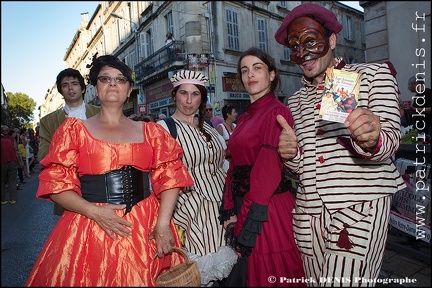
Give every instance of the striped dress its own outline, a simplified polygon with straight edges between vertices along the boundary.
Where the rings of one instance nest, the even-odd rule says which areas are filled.
[[[390,157],[395,153],[399,146],[400,138],[400,116],[398,104],[398,89],[392,65],[375,63],[361,64],[347,64],[340,58],[335,58],[338,64],[335,68],[360,73],[361,84],[358,102],[358,107],[368,108],[381,119],[381,147],[374,153],[366,153],[350,139],[347,128],[341,123],[331,122],[319,120],[319,111],[324,85],[313,85],[303,78],[305,86],[288,99],[288,107],[292,111],[299,150],[295,158],[285,163],[290,169],[298,174],[300,179],[295,208],[293,212],[294,230],[297,244],[302,254],[306,275],[315,279],[318,285],[319,278],[329,275],[342,278],[346,276],[354,282],[353,276],[363,276],[373,278],[378,276],[387,235],[387,230],[392,194],[403,188],[405,184]],[[340,248],[341,234],[348,236],[350,248]]]
[[[175,224],[179,226],[186,231],[184,246],[188,251],[201,256],[216,252],[219,247],[224,246],[224,230],[218,219],[224,186],[226,174],[222,167],[225,157],[225,153],[220,139],[221,137],[216,130],[204,121],[204,130],[211,135],[211,141],[207,142],[205,136],[197,129],[174,118],[177,130],[177,141],[182,146],[184,153],[182,159],[194,181],[194,186],[185,188],[184,192],[180,193],[175,212],[173,216]],[[168,130],[164,121],[157,122]]]

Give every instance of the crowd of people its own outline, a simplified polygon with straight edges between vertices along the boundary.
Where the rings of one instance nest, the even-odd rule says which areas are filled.
[[[1,132],[2,144],[1,148],[2,152],[1,193],[1,204],[16,204],[18,196],[17,190],[21,190],[20,185],[27,183],[26,178],[30,178],[32,174],[36,173],[35,167],[39,162],[37,155],[39,147],[39,127],[38,125],[34,131],[32,128],[11,128],[7,125],[1,125]]]
[[[61,216],[42,249],[25,284],[31,286],[155,286],[157,276],[167,268],[183,263],[184,259],[173,251],[173,246],[185,249],[191,259],[197,261],[203,286],[223,287],[270,286],[323,286],[322,279],[349,279],[352,286],[369,286],[379,275],[386,243],[392,195],[406,186],[391,159],[399,147],[402,113],[408,113],[419,106],[401,107],[395,69],[390,62],[349,64],[335,54],[338,34],[343,27],[333,12],[319,5],[305,2],[289,12],[274,35],[277,42],[289,49],[291,59],[303,72],[302,87],[288,98],[287,106],[277,99],[281,78],[274,58],[263,50],[253,47],[245,50],[237,61],[237,79],[248,93],[250,102],[240,116],[233,105],[222,106],[222,117],[213,116],[213,105],[207,101],[207,77],[200,71],[180,70],[170,78],[173,87],[171,95],[176,110],[170,115],[124,115],[123,106],[130,96],[134,83],[131,69],[116,57],[106,54],[93,60],[88,78],[100,101],[100,106],[85,104],[82,99],[86,89],[84,77],[77,70],[69,68],[60,72],[56,82],[58,91],[65,99],[65,106],[42,118],[38,131],[10,129],[2,124],[2,204],[17,203],[17,186],[23,159],[29,160],[29,172],[39,160],[42,167],[36,197],[55,203],[54,213]],[[344,106],[349,113],[344,123],[319,119],[318,97],[329,100],[323,104],[336,108],[331,92],[323,89],[328,67],[358,73],[361,86],[356,105]],[[430,117],[430,88],[419,93],[414,86],[423,84],[414,78],[409,80],[408,89],[419,97],[427,96],[426,117]],[[419,131],[430,133],[429,120]],[[30,146],[30,155],[23,155],[22,146]],[[175,40],[167,33],[167,45]],[[293,178],[298,179],[298,187],[293,187]],[[406,122],[424,120],[414,117]]]

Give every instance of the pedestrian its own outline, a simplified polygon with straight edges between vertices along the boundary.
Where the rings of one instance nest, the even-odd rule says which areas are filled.
[[[229,148],[228,141],[236,126],[235,122],[237,118],[237,113],[234,107],[230,105],[226,105],[222,107],[222,114],[224,121],[224,122],[218,124],[216,128],[218,132],[224,139],[227,147],[225,151],[227,161],[231,157],[231,153]]]
[[[65,286],[72,287],[82,286],[91,287],[138,287],[155,286],[156,277],[165,269],[185,261],[178,253],[171,253],[172,247],[181,245],[171,216],[180,190],[194,183],[181,160],[182,149],[170,135],[156,123],[130,120],[123,113],[123,106],[133,89],[132,70],[122,61],[110,54],[95,58],[89,73],[89,82],[94,86],[101,103],[101,109],[98,114],[85,120],[73,117],[67,118],[54,134],[49,152],[40,162],[44,168],[39,176],[39,186],[36,194],[37,198],[55,201],[66,208],[43,247],[24,286],[53,287]]]
[[[306,278],[315,281],[313,286],[339,285],[374,286],[382,264],[389,223],[392,195],[406,186],[390,157],[398,150],[400,138],[400,117],[398,103],[398,89],[395,77],[396,71],[391,63],[370,63],[348,64],[341,58],[333,56],[333,51],[336,47],[337,34],[343,29],[333,12],[317,4],[306,3],[298,6],[288,13],[275,34],[276,41],[290,49],[290,57],[303,71],[303,87],[288,98],[288,108],[293,111],[294,131],[281,116],[276,117],[282,127],[278,148],[286,166],[300,178],[293,215],[295,239],[302,255]],[[327,67],[360,73],[360,88],[357,107],[347,117],[344,123],[319,120],[319,102],[322,97]],[[325,283],[322,279],[333,279],[340,282]]]
[[[218,125],[224,121],[222,117],[216,116],[214,116],[213,107],[211,103],[206,103],[205,115],[204,116],[206,121],[210,122],[212,127],[216,128]]]
[[[233,123],[237,120],[237,113],[234,107],[230,105],[226,105],[222,107],[222,114],[224,121],[224,122],[218,124],[216,128],[220,135],[224,138],[227,143],[237,124]]]
[[[275,120],[276,115],[280,114],[292,125],[292,118],[291,113],[283,103],[279,101],[275,94],[280,84],[280,78],[275,61],[269,54],[257,48],[251,48],[241,53],[237,66],[237,78],[249,94],[250,102],[245,113],[239,117],[235,131],[229,139],[229,146],[232,154],[226,179],[225,192],[221,209],[221,221],[226,228],[231,244],[241,256],[226,284],[228,286],[245,286],[249,287],[272,286],[285,286],[298,287],[305,286],[301,257],[294,240],[291,211],[294,207],[295,199],[291,185],[291,181],[286,177],[284,167],[277,150],[278,141],[281,128]],[[282,283],[278,280],[274,282],[269,281],[269,276],[273,276],[277,279],[288,276],[289,281]]]
[[[24,174],[24,170],[26,166],[24,163],[23,158],[23,156],[19,150],[17,149],[17,155],[19,163],[18,170],[18,176],[21,184],[27,183],[27,181],[25,181]],[[20,130],[17,128],[13,128],[13,132],[11,135],[11,136],[14,140],[15,146],[17,148],[19,140],[20,136]]]
[[[166,35],[165,46],[167,47],[168,55],[169,60],[173,60],[175,55],[174,56],[175,48],[174,44],[175,40],[172,34],[173,33],[168,32]]]
[[[168,32],[167,34],[166,32],[166,36],[165,45],[168,46],[173,42],[175,41],[174,37],[173,37],[172,33]]]
[[[34,167],[38,162],[38,142],[36,137],[35,132],[32,128],[29,128],[28,131],[28,137],[29,141],[28,142],[32,151],[32,152],[34,155]],[[35,173],[34,168],[32,172]]]
[[[56,85],[58,92],[62,95],[65,102],[63,107],[46,115],[40,119],[40,125],[39,132],[40,140],[38,154],[38,160],[41,161],[48,153],[49,149],[54,133],[57,129],[67,118],[72,117],[78,118],[84,120],[99,113],[100,107],[84,103],[84,96],[86,89],[85,79],[77,69],[68,68],[61,71],[56,78]],[[55,203],[54,202],[53,213],[56,215],[62,215],[64,208]]]
[[[3,205],[8,203],[15,204],[17,200],[17,174],[18,170],[19,162],[17,155],[17,149],[15,143],[13,139],[9,134],[9,127],[6,125],[1,125],[1,187],[1,204]],[[8,189],[6,189],[6,184],[8,185]]]
[[[194,185],[189,186],[180,194],[173,217],[176,225],[185,232],[184,248],[191,254],[191,258],[197,261],[201,274],[201,284],[207,286],[228,276],[237,259],[236,253],[229,247],[225,245],[224,235],[225,231],[218,219],[226,174],[223,168],[225,157],[224,141],[217,131],[204,120],[207,95],[206,84],[208,80],[205,75],[198,71],[180,70],[170,80],[174,86],[171,95],[176,107],[171,119],[174,125],[176,139],[183,149],[184,153],[182,159],[194,181]],[[167,119],[157,122],[170,132]],[[198,111],[198,122],[195,121],[195,115]]]
[[[165,114],[161,113],[161,115],[160,113],[157,119],[157,121],[165,119],[167,116]]]
[[[26,128],[21,128],[17,139],[17,149],[19,152],[18,154],[22,156],[22,160],[24,164],[23,170],[26,177],[30,179],[30,168],[32,163],[34,159],[34,155],[35,154],[31,153],[30,146],[28,150],[27,148],[28,142],[28,133]]]

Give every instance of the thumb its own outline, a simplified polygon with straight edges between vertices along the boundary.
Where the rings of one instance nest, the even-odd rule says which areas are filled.
[[[154,232],[153,232],[150,234],[149,235],[148,239],[150,240],[155,239]]]
[[[289,133],[293,132],[293,130],[288,123],[285,118],[281,115],[277,115],[276,118],[279,124],[281,125],[282,129]]]

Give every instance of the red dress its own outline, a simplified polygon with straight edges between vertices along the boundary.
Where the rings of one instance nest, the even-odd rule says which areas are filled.
[[[184,262],[183,258],[177,253],[154,259],[157,248],[154,240],[147,240],[155,225],[158,214],[160,194],[166,189],[190,186],[193,182],[181,160],[182,150],[175,140],[158,124],[143,122],[144,143],[112,143],[92,138],[81,119],[67,118],[54,134],[49,153],[41,162],[44,168],[39,176],[39,185],[36,197],[49,200],[49,194],[72,190],[81,195],[79,176],[101,174],[129,165],[141,171],[151,172],[152,190],[151,195],[138,203],[123,217],[133,225],[132,235],[126,238],[111,239],[96,222],[83,215],[66,210],[58,221],[46,242],[30,274],[25,286],[67,286],[71,287],[82,286],[94,287],[103,286],[142,286],[155,286],[156,276],[166,267]],[[173,222],[171,222],[171,229],[175,238],[175,245],[181,247]],[[118,216],[124,216],[124,210],[117,210]],[[97,205],[106,205],[101,203],[93,203]]]
[[[234,213],[238,219],[234,228],[235,239],[240,246],[239,250],[250,254],[247,259],[246,280],[246,286],[251,287],[276,286],[290,286],[297,287],[305,285],[301,256],[295,244],[291,212],[294,207],[295,197],[281,184],[283,164],[277,151],[278,143],[281,127],[277,122],[276,115],[281,114],[292,127],[292,114],[273,94],[269,94],[248,105],[246,112],[239,117],[236,128],[230,138],[229,143],[232,156],[229,169],[227,173],[226,189],[221,219],[224,220]]]

